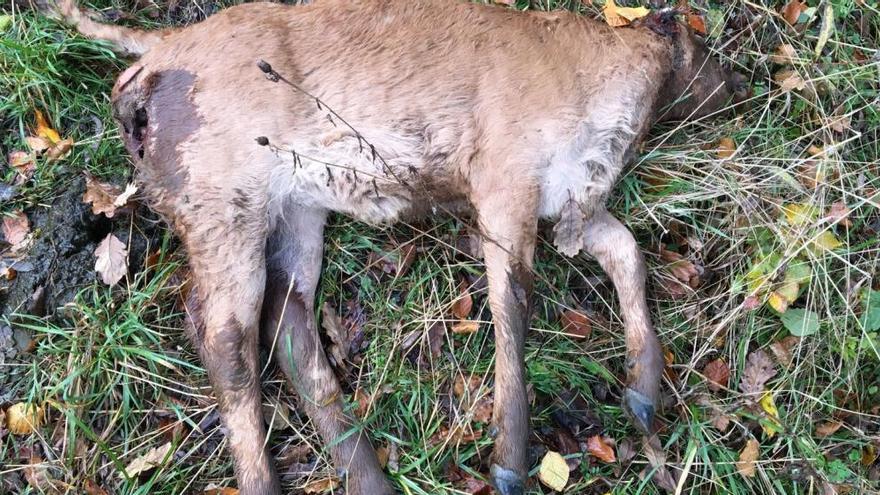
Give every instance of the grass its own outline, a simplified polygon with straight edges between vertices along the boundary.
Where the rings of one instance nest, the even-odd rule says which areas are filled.
[[[683,493],[715,493],[867,493],[879,490],[880,467],[874,458],[880,442],[880,338],[864,317],[870,289],[877,290],[880,170],[880,11],[876,2],[847,0],[807,1],[815,18],[792,29],[777,13],[783,2],[690,2],[707,20],[727,27],[709,42],[721,59],[749,75],[756,95],[736,115],[657,126],[648,138],[636,165],[625,172],[608,206],[637,236],[649,263],[650,307],[671,361],[661,439],[669,461],[686,471]],[[119,494],[200,493],[209,484],[235,486],[204,370],[180,330],[183,256],[166,237],[164,259],[113,290],[95,284],[54,320],[28,318],[17,323],[35,335],[36,351],[0,370],[20,377],[9,396],[18,401],[48,404],[49,422],[31,436],[5,435],[0,442],[0,487],[38,471],[72,486],[69,493],[82,493],[91,481]],[[370,397],[365,423],[376,445],[396,453],[386,470],[405,494],[457,493],[450,478],[451,465],[476,476],[484,472],[492,441],[486,435],[469,442],[448,433],[457,427],[485,429],[452,391],[455,380],[475,374],[491,385],[493,343],[480,261],[458,247],[463,226],[453,220],[376,230],[338,216],[328,230],[320,302],[329,302],[349,321],[359,318],[367,342],[345,384]],[[566,493],[661,493],[661,489],[638,475],[649,464],[619,406],[624,348],[616,297],[595,261],[563,258],[542,238],[537,255],[536,310],[527,344],[527,371],[535,397],[531,407],[534,457],[553,447],[560,420],[578,423],[617,442],[618,454],[635,444],[637,456],[609,465],[586,456]],[[22,187],[22,197],[1,209],[42,208],[82,169],[121,184],[131,175],[107,105],[112,80],[124,66],[102,44],[82,39],[52,21],[5,5],[13,20],[0,39],[0,122],[4,152],[22,148],[36,108],[46,111],[55,127],[78,141],[71,157],[52,166],[41,162],[34,180]],[[767,413],[744,406],[740,385],[750,353],[760,348],[772,356],[771,346],[790,334],[779,315],[763,302],[767,289],[781,290],[787,268],[802,263],[811,269],[790,306],[817,314],[819,331],[794,342],[789,365],[775,363],[776,376],[766,385],[780,414],[773,437],[761,430]],[[264,373],[264,402],[277,410],[270,442],[274,454],[288,458],[282,479],[293,493],[333,473],[321,442],[272,367]],[[453,323],[450,311],[462,279],[470,285],[480,330],[471,335],[442,334],[442,354],[429,360],[430,330],[435,322]],[[213,4],[187,3],[166,17],[166,4],[158,2],[125,22],[151,26],[194,19]],[[803,91],[782,92],[772,79],[783,67],[767,58],[782,42],[795,48],[798,57],[790,67],[807,84]],[[176,447],[173,461],[131,480],[119,474],[131,460],[171,440]],[[784,212],[793,205],[816,207],[821,218],[839,200],[849,206],[851,226],[817,221],[786,221]],[[385,273],[369,265],[372,253],[415,245],[415,261],[404,273]],[[590,338],[578,341],[562,334],[558,314],[573,307],[588,311],[594,323]],[[705,364],[718,358],[730,365],[730,386],[716,393],[706,388]],[[674,270],[683,263],[661,255],[660,245],[679,254],[700,273],[696,290],[677,283]],[[749,438],[760,442],[755,477],[741,476],[735,463]],[[834,28],[820,57],[814,56],[826,4],[834,11]],[[601,7],[543,0],[531,9],[578,8],[597,17]],[[723,433],[713,425],[713,410],[726,411],[732,423]],[[721,157],[715,150],[724,137],[735,143],[733,156]],[[831,249],[814,247],[824,233],[831,233],[841,244]],[[588,406],[587,419],[580,420],[572,396]],[[747,308],[747,295],[761,296],[757,309]],[[131,7],[102,3],[98,6],[130,13]],[[309,447],[302,459],[292,455],[301,444]],[[815,166],[825,178],[812,188]],[[38,464],[28,465],[27,452],[39,454]],[[849,116],[849,126],[835,124],[837,116]],[[823,437],[820,426],[841,425]],[[534,482],[531,493],[550,492]],[[5,168],[3,178],[10,183],[14,172]],[[23,493],[40,493],[26,482]]]

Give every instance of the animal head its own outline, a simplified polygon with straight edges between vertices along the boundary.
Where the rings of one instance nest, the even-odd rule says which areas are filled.
[[[676,20],[677,10],[667,9],[651,15],[642,22],[646,27],[659,34],[670,38],[673,46],[672,69],[669,77],[661,90],[658,111],[660,120],[677,120],[704,116],[716,112],[731,103],[737,103],[747,98],[749,90],[747,78],[741,74],[724,67],[716,58],[711,55],[703,40],[686,25]]]

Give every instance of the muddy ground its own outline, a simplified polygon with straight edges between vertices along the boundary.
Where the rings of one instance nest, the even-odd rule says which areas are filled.
[[[47,318],[62,325],[65,317],[64,306],[73,303],[78,295],[97,281],[94,252],[99,243],[111,232],[127,245],[129,253],[129,276],[133,275],[143,267],[148,249],[157,247],[162,231],[161,223],[154,214],[142,206],[131,212],[116,216],[112,219],[93,214],[90,206],[82,201],[85,190],[85,178],[77,175],[67,179],[62,193],[47,207],[39,206],[25,211],[30,221],[33,239],[28,249],[22,254],[13,254],[7,251],[0,256],[0,264],[13,267],[14,278],[0,280],[0,365],[13,362],[32,350],[33,337],[23,325],[30,317]],[[10,367],[11,373],[0,374],[0,403],[14,395],[15,367]],[[7,244],[0,233],[0,243]]]

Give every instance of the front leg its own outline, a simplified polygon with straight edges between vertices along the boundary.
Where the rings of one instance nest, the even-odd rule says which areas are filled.
[[[537,224],[534,191],[520,184],[509,185],[507,180],[506,189],[493,189],[474,201],[484,239],[483,247],[488,281],[489,303],[492,312],[495,338],[495,381],[493,419],[493,430],[496,434],[490,477],[492,482],[501,495],[519,495],[524,493],[524,481],[528,472],[528,449],[529,415],[524,362],[524,344],[531,310],[532,270]]]
[[[624,321],[627,352],[626,366],[628,377],[628,387],[625,393],[624,406],[638,427],[646,433],[651,433],[664,363],[660,344],[651,322],[645,295],[646,271],[644,259],[633,236],[627,228],[605,210],[597,211],[586,223],[584,234],[584,248],[596,259],[611,279],[618,294],[622,316]]]

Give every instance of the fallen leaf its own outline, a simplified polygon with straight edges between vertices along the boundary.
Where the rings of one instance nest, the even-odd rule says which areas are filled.
[[[170,457],[173,447],[171,441],[158,447],[150,449],[140,456],[136,458],[127,465],[124,471],[124,476],[128,478],[133,478],[142,473],[149,471],[163,463],[166,459]]]
[[[792,203],[783,205],[782,210],[787,223],[792,226],[797,226],[809,224],[813,222],[818,218],[820,211],[815,205],[803,203]]]
[[[21,211],[17,211],[11,216],[5,216],[3,219],[3,233],[7,243],[11,245],[13,251],[17,251],[25,247],[25,243],[30,232],[30,224],[27,216]]]
[[[811,244],[814,248],[813,251],[819,254],[823,253],[825,251],[832,251],[842,246],[843,244],[833,232],[827,230],[820,233]]]
[[[851,117],[846,115],[842,116],[831,117],[828,121],[828,126],[834,131],[838,133],[842,133],[847,130],[851,129]]]
[[[580,311],[572,310],[565,310],[560,317],[562,328],[562,332],[567,335],[576,338],[585,339],[589,337],[591,333],[591,322],[587,316],[587,315]]]
[[[607,23],[613,27],[617,27],[627,25],[637,19],[647,16],[650,12],[646,7],[620,7],[615,4],[614,0],[606,0],[603,10]]]
[[[769,347],[777,362],[784,367],[788,367],[792,360],[791,349],[801,341],[799,337],[790,335],[776,342],[772,343]]]
[[[728,364],[722,359],[717,359],[708,363],[704,368],[703,373],[708,380],[708,388],[714,392],[717,392],[728,387],[730,372]]]
[[[765,388],[765,384],[776,375],[772,360],[767,355],[763,350],[756,350],[749,354],[745,368],[741,377],[739,389],[745,394],[753,396],[756,401],[760,398],[758,394],[762,394]]]
[[[58,480],[52,478],[47,465],[42,458],[37,455],[32,454],[29,458],[28,464],[24,468],[24,476],[30,486],[35,489],[37,493],[59,495],[69,492],[66,488],[66,484]]]
[[[713,412],[711,419],[713,426],[721,432],[726,432],[729,427],[730,423],[730,416],[719,411],[717,412]]]
[[[45,152],[45,156],[47,157],[47,161],[52,162],[65,158],[72,148],[74,143],[73,139],[67,138],[56,143]]]
[[[5,14],[0,16],[0,33],[5,32],[9,27],[12,23],[13,18],[12,15]]]
[[[83,489],[86,495],[110,495],[107,491],[90,478],[87,478],[83,483]],[[218,495],[237,495],[237,490],[236,493],[222,494],[215,494]]]
[[[490,423],[494,405],[494,398],[492,393],[488,391],[481,376],[474,374],[465,381],[464,376],[460,375],[456,376],[453,386],[453,393],[461,402],[463,408],[473,413],[473,420],[480,423]]]
[[[706,25],[701,15],[691,13],[687,15],[687,22],[690,27],[696,32],[702,35],[707,35],[707,30]]]
[[[456,323],[452,325],[452,330],[454,334],[471,334],[477,332],[479,329],[480,325],[478,321],[470,320],[464,320]]]
[[[815,312],[798,308],[796,309],[790,309],[780,316],[784,327],[794,336],[801,337],[812,335],[816,333],[820,330],[820,324],[819,317]]]
[[[878,456],[878,451],[873,444],[867,444],[862,450],[861,460],[860,461],[861,465],[866,467],[871,465],[877,460]]]
[[[330,349],[330,354],[337,367],[343,367],[349,355],[351,343],[348,332],[332,305],[326,301],[322,307],[322,320],[321,325],[332,342]]]
[[[35,110],[35,118],[37,126],[36,131],[36,136],[45,139],[51,144],[55,144],[62,140],[58,132],[49,126],[44,116],[40,110]]]
[[[574,257],[580,252],[584,244],[584,228],[586,217],[580,205],[573,198],[567,200],[560,213],[560,217],[553,229],[554,239],[554,245],[561,254],[570,257]],[[606,0],[610,3],[614,0]]]
[[[222,488],[213,488],[205,490],[201,495],[239,495],[239,490],[235,488],[224,487]]]
[[[544,485],[553,490],[559,492],[564,491],[569,479],[569,468],[563,456],[557,452],[552,451],[548,451],[543,458],[541,462],[538,474],[539,479]]]
[[[716,157],[720,159],[724,159],[732,157],[736,151],[737,147],[736,143],[731,137],[725,137],[720,139],[716,146]]]
[[[462,320],[467,318],[471,313],[473,305],[473,300],[468,288],[468,284],[464,281],[462,281],[459,286],[459,297],[454,302],[452,306],[452,314],[458,319]]]
[[[822,423],[817,426],[815,430],[816,434],[822,437],[827,437],[832,435],[838,431],[842,427],[843,423],[842,421],[835,420]]]
[[[672,475],[667,464],[666,454],[661,445],[657,434],[642,437],[643,448],[645,455],[649,462],[650,466],[645,468],[639,476],[644,479],[648,472],[654,471],[652,479],[657,486],[666,491],[672,493],[676,491],[677,482],[676,477]]]
[[[779,422],[779,414],[773,398],[773,394],[770,392],[766,392],[759,402],[760,405],[769,418],[769,422],[765,421],[762,421],[762,427],[768,438],[772,438],[778,430]]]
[[[44,410],[42,407],[26,403],[18,403],[9,407],[6,411],[6,428],[14,435],[28,435],[32,433],[42,425],[44,421]]]
[[[693,289],[698,288],[701,282],[700,278],[702,269],[676,252],[661,248],[660,253],[661,260],[668,263],[665,268],[677,279],[683,282]]]
[[[774,80],[779,86],[783,93],[785,93],[796,90],[800,91],[806,88],[806,83],[802,77],[795,71],[791,69],[783,69],[773,75]]]
[[[796,49],[792,45],[784,43],[784,44],[779,45],[769,57],[770,62],[782,65],[790,65],[794,64],[798,57]]]
[[[786,21],[791,25],[797,24],[800,14],[807,8],[807,4],[798,0],[789,0],[782,9],[782,14]]]
[[[128,200],[138,189],[133,185],[129,184],[124,191],[120,188],[114,185],[105,183],[99,181],[89,174],[86,174],[86,190],[83,196],[83,202],[92,205],[92,212],[97,215],[103,214],[108,218],[113,218],[118,208],[125,206]]]
[[[94,254],[96,256],[95,271],[101,275],[102,282],[112,287],[128,273],[128,253],[125,245],[114,235],[110,232],[95,249]]]
[[[587,450],[590,454],[606,463],[612,463],[616,462],[616,458],[614,450],[607,440],[601,436],[595,435],[588,438],[587,443]]]
[[[126,186],[125,190],[114,199],[113,203],[117,208],[125,206],[130,198],[138,191],[138,187],[131,183]]]
[[[302,489],[305,494],[321,494],[337,490],[340,485],[339,479],[334,477],[330,477],[312,481],[306,484]]]
[[[743,477],[753,477],[756,473],[756,464],[759,454],[759,444],[757,440],[753,439],[749,439],[739,455],[739,459],[736,463],[737,470]]]
[[[19,175],[25,179],[28,179],[32,177],[35,171],[36,167],[34,155],[23,151],[14,151],[8,154],[8,160],[9,166],[16,170]]]

